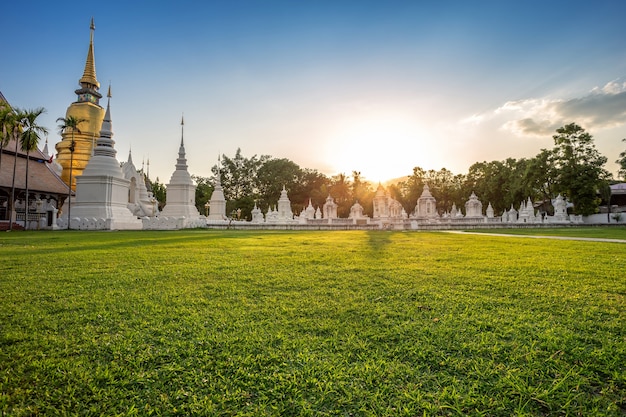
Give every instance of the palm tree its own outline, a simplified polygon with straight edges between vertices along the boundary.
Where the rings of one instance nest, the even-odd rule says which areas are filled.
[[[7,146],[9,142],[12,137],[15,118],[15,113],[11,107],[6,103],[0,103],[0,168],[1,170],[2,156],[2,152],[5,146]],[[11,207],[7,207],[7,211],[8,209]],[[12,213],[9,210],[8,213]]]
[[[24,117],[23,111],[17,110],[10,116],[9,128],[10,134],[10,138],[15,141],[15,153],[12,178],[11,195],[8,210],[9,208],[9,230],[11,231],[13,226],[12,215],[14,210],[15,196],[15,186],[16,168],[18,156],[18,146],[19,138],[22,132],[23,127],[22,126],[21,121]]]
[[[46,110],[41,107],[36,109],[23,111],[21,113],[22,117],[21,121],[22,127],[22,132],[20,136],[21,149],[26,152],[26,174],[25,189],[26,193],[25,210],[25,228],[27,228],[28,222],[29,196],[28,182],[29,160],[30,152],[36,150],[41,139],[40,134],[48,134],[48,130],[44,127],[38,124],[36,119]]]
[[[8,144],[11,137],[11,128],[12,124],[11,120],[14,114],[13,110],[12,110],[8,104],[4,103],[0,103],[0,167],[1,169],[2,155],[2,151],[7,144]]]
[[[80,128],[79,130],[78,125],[88,120],[69,115],[64,118],[61,117],[56,120],[59,124],[58,126],[60,133],[64,133],[67,129],[71,129],[71,141],[69,149],[70,151],[70,167],[69,180],[70,194],[68,198],[68,229],[70,229],[71,213],[71,195],[73,163],[73,155],[75,148],[74,132],[81,133]]]

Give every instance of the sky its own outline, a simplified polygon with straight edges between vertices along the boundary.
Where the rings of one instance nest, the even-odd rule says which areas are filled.
[[[89,42],[91,17],[95,20],[94,46],[97,77],[104,95],[111,84],[111,111],[117,159],[125,162],[130,151],[138,169],[149,160],[150,177],[166,184],[175,168],[184,114],[184,139],[190,174],[209,177],[220,153],[233,158],[239,147],[245,157],[265,155],[292,160],[302,168],[315,169],[329,176],[357,171],[373,183],[411,174],[415,166],[428,170],[445,168],[462,175],[476,162],[532,157],[552,146],[556,128],[575,121],[593,135],[597,149],[608,158],[607,169],[616,174],[619,154],[626,146],[626,68],[626,1],[478,1],[370,1],[326,0],[312,1],[160,1],[55,2],[34,0],[26,8],[22,2],[9,2],[2,7],[0,26],[6,34],[0,66],[0,91],[14,107],[47,109],[39,122],[50,129],[49,148],[61,140],[56,121],[76,99],[74,92],[83,73]]]

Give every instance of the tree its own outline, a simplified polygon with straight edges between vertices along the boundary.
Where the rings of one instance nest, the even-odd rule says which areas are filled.
[[[230,200],[235,201],[244,197],[251,197],[255,198],[258,194],[258,185],[257,174],[259,169],[265,161],[271,157],[265,155],[258,157],[255,155],[249,158],[245,158],[242,154],[240,148],[238,148],[234,157],[232,158],[222,155],[220,171],[222,183],[226,200]],[[217,174],[217,167],[213,167],[212,171]]]
[[[522,178],[531,198],[535,201],[541,201],[543,204],[543,209],[547,214],[553,215],[552,199],[556,197],[555,186],[555,182],[557,175],[557,171],[555,167],[554,155],[553,151],[545,149],[541,149],[540,153],[528,160],[522,173],[520,178]]]
[[[20,136],[21,149],[26,152],[26,165],[25,192],[26,196],[25,201],[25,228],[28,228],[29,192],[28,181],[30,152],[36,150],[41,139],[40,135],[49,133],[47,129],[37,123],[37,118],[46,111],[41,107],[36,109],[23,111],[20,112],[20,120],[22,127],[22,132]]]
[[[151,191],[154,197],[158,202],[159,210],[163,210],[166,202],[166,188],[164,184],[159,182],[159,178],[157,177],[154,182],[151,182]]]
[[[555,144],[553,151],[557,177],[556,178],[556,190],[568,198],[574,205],[574,213],[582,215],[589,215],[596,212],[600,202],[598,193],[603,181],[607,180],[610,175],[603,167],[608,160],[597,151],[593,142],[593,137],[582,128],[574,123],[571,123],[558,129],[553,137]]]
[[[473,191],[485,204],[491,203],[495,213],[501,213],[510,207],[515,206],[530,197],[532,201],[548,201],[552,196],[553,152],[543,150],[537,157],[530,159],[523,158],[518,160],[511,158],[502,161],[480,162],[473,164],[470,168],[463,186],[463,203]]]
[[[23,111],[18,110],[14,113],[14,117],[12,120],[12,124],[13,124],[11,128],[12,138],[15,142],[15,155],[13,167],[12,180],[10,203],[10,209],[9,213],[13,213],[14,209],[15,197],[15,186],[16,170],[18,155],[18,149],[19,139],[22,133],[23,127],[21,122],[24,116]],[[12,226],[13,222],[11,220],[9,223],[9,230],[12,230]]]
[[[620,159],[616,160],[616,163],[620,165],[620,168],[618,172],[618,177],[624,179],[622,180],[626,181],[626,151],[624,151],[620,153]],[[621,141],[626,142],[626,138],[625,138]]]
[[[611,206],[612,194],[611,183],[608,181],[603,181],[599,189],[600,194],[602,199],[602,201],[606,202],[607,208],[607,223],[610,223],[611,213]]]
[[[214,187],[211,178],[192,175],[191,174],[191,178],[196,182],[195,201],[195,205],[199,212],[207,215],[207,208],[205,206],[209,201],[214,189]]]
[[[509,160],[508,163],[502,161],[478,162],[470,166],[466,179],[465,188],[466,194],[465,199],[473,192],[484,202],[491,203],[493,208],[496,213],[501,213],[513,204],[520,201],[513,196],[511,179],[514,175],[512,171],[513,161]]]
[[[329,178],[315,170],[306,168],[300,170],[299,178],[297,180],[290,191],[290,197],[295,203],[294,208],[297,213],[307,206],[310,199],[314,207],[321,207],[325,202],[328,193],[330,181]]]
[[[11,192],[10,200],[7,209],[9,216],[9,230],[12,230],[13,224],[12,214],[14,210],[15,194],[15,181],[17,160],[18,148],[18,139],[21,133],[20,115],[15,111],[6,105],[2,112],[2,141],[8,144],[11,140],[15,140],[15,155],[13,169]]]
[[[303,206],[302,196],[294,195],[295,187],[301,176],[301,169],[297,164],[286,158],[279,159],[271,158],[263,162],[257,172],[258,199],[263,206],[276,203],[280,197],[283,186],[290,192],[290,198],[294,210],[297,214],[302,210]]]
[[[398,189],[400,193],[399,200],[407,212],[408,213],[412,213],[419,197],[420,197],[423,191],[426,172],[420,167],[414,167],[411,175],[406,180],[399,183],[398,185]]]
[[[70,115],[65,118],[61,118],[61,117],[56,120],[58,124],[59,123],[58,127],[61,133],[65,132],[66,130],[70,129],[71,133],[71,141],[69,149],[70,151],[70,167],[69,180],[70,194],[68,197],[68,230],[70,227],[71,217],[71,204],[72,182],[73,160],[73,155],[75,148],[74,132],[81,133],[80,129],[77,127],[82,123],[88,121],[82,118],[78,118]]]
[[[338,217],[348,217],[350,210],[353,203],[352,199],[350,182],[348,178],[344,173],[341,173],[331,178],[331,185],[330,194],[334,199],[337,206],[337,213]]]
[[[456,189],[456,184],[454,180],[454,174],[445,168],[438,171],[430,170],[426,172],[423,178],[424,183],[428,184],[431,193],[437,202],[437,208],[440,213],[451,210],[453,204],[461,205],[461,201],[455,201],[455,197],[459,194]]]
[[[2,151],[8,144],[11,138],[14,122],[15,114],[13,110],[8,104],[4,103],[0,103],[0,167],[1,169],[2,157]]]
[[[368,215],[372,214],[372,203],[375,193],[372,187],[370,182],[363,180],[361,172],[357,171],[352,171],[352,197],[355,202],[359,202],[364,208],[364,214]]]

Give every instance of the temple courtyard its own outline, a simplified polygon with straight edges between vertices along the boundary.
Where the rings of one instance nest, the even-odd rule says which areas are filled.
[[[402,231],[260,231],[193,229],[174,231],[70,231],[7,233],[0,235],[0,413],[8,415],[349,415],[404,416],[427,415],[623,415],[626,411],[626,286],[624,274],[626,227],[575,227],[555,229],[513,229],[505,233],[613,240],[617,241],[567,240],[463,233]]]

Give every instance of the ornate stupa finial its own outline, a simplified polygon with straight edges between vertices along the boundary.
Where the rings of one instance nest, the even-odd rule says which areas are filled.
[[[179,170],[187,170],[186,158],[186,154],[184,146],[184,117],[181,117],[181,141],[179,149],[179,156],[177,160],[176,169]]]
[[[110,106],[111,92],[111,87],[109,86],[107,97],[108,97],[106,112],[102,124],[99,137],[96,141],[96,147],[94,151],[94,156],[101,155],[109,156],[115,158],[117,152],[114,148],[115,141],[112,139],[114,135],[112,128],[112,122]]]
[[[103,121],[102,129],[100,130],[104,130],[104,124],[108,122],[109,131],[111,131],[111,123],[110,104],[110,100],[112,96],[111,91],[111,86],[109,85],[107,96],[107,107],[105,115]]]
[[[215,180],[216,186],[220,186],[221,188],[221,156],[218,152],[218,154],[217,174]]]
[[[42,152],[46,158],[48,158],[50,157],[48,147],[48,136],[46,132],[45,144],[43,149]]]
[[[85,66],[83,75],[79,82],[81,85],[85,84],[89,84],[93,86],[97,89],[101,86],[97,80],[95,64],[94,47],[93,43],[95,27],[94,20],[92,16],[90,27],[90,42]]]
[[[184,115],[185,114],[181,115],[181,148],[184,144],[184,137],[183,139],[184,133]]]
[[[94,47],[93,42],[95,26],[93,18],[92,17],[90,28],[90,41],[83,76],[80,78],[79,83],[81,87],[75,91],[78,97],[77,103],[87,102],[99,105],[99,99],[103,97],[99,92],[100,84],[97,80],[96,75],[95,62]]]

